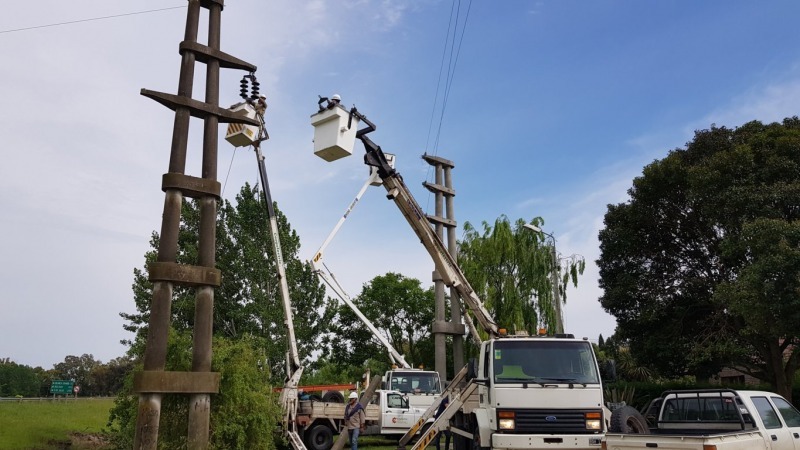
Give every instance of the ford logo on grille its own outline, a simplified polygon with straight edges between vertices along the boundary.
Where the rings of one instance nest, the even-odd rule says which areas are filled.
[[[557,421],[557,417],[555,416],[549,415],[551,416],[546,416],[545,419],[548,422],[553,422]]]

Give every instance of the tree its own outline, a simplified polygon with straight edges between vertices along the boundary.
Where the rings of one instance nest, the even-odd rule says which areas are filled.
[[[281,413],[276,394],[272,392],[268,368],[254,364],[264,355],[259,339],[244,337],[233,339],[217,336],[213,343],[212,370],[221,373],[220,392],[211,403],[210,448],[239,449],[275,449],[274,430],[280,425]],[[184,448],[188,423],[188,403],[184,396],[166,395],[162,401],[159,435],[159,448]],[[138,397],[132,394],[132,377],[127,377],[125,389],[118,397],[112,409],[108,424],[116,448],[132,448],[135,429]],[[191,367],[191,333],[186,331],[170,333],[168,351],[167,370],[188,371]]]
[[[222,284],[215,292],[214,317],[214,335],[236,339],[246,336],[253,336],[261,340],[265,361],[269,364],[276,383],[282,381],[285,353],[287,346],[283,310],[269,229],[267,213],[260,190],[246,184],[237,196],[235,206],[226,201],[220,209],[217,224],[217,267],[222,273]],[[275,205],[292,306],[295,311],[295,330],[301,356],[307,360],[320,345],[332,316],[324,290],[309,264],[298,259],[300,244],[299,236],[291,227],[287,219]],[[120,313],[129,322],[125,328],[137,334],[132,344],[131,355],[142,355],[153,288],[142,269],[134,269],[135,279],[133,287],[137,313]],[[195,264],[198,240],[199,208],[195,201],[188,201],[183,204],[179,241],[178,263]],[[174,292],[172,326],[178,331],[191,330],[194,319],[194,290],[176,285]],[[147,263],[155,260],[158,237],[154,232],[151,242],[152,249],[144,256]]]
[[[95,388],[91,374],[94,370],[102,364],[100,361],[95,360],[92,354],[84,354],[80,356],[70,355],[66,356],[63,362],[58,363],[54,366],[54,370],[58,379],[67,380],[72,380],[76,386],[79,386],[83,395],[91,396],[96,394]]]
[[[124,356],[112,360],[105,364],[100,364],[93,368],[89,375],[92,391],[90,395],[108,396],[115,395],[123,388],[126,376],[133,370],[133,361],[130,357]]]
[[[666,376],[694,375],[705,379],[725,365],[733,365],[771,384],[776,391],[786,396],[800,357],[797,323],[800,323],[800,221],[800,120],[796,117],[768,125],[755,121],[734,129],[713,126],[708,130],[697,131],[685,149],[677,149],[644,168],[643,175],[634,179],[629,202],[608,206],[604,229],[600,232],[601,256],[599,260],[602,307],[617,318],[620,338],[629,341],[631,352]]]
[[[465,222],[464,229],[465,234],[459,248],[459,262],[471,285],[500,326],[533,334],[542,326],[548,329],[556,329],[558,307],[555,302],[552,274],[555,270],[559,274],[557,287],[562,302],[566,302],[566,287],[571,281],[576,287],[578,275],[583,273],[585,265],[582,258],[569,260],[565,271],[561,271],[561,262],[551,246],[545,244],[545,234],[525,228],[526,221],[519,218],[513,226],[504,214],[496,220],[493,226],[483,221],[483,233],[476,230],[469,222]],[[535,218],[530,223],[540,228],[544,223],[541,218]]]
[[[423,289],[419,280],[394,273],[389,273],[376,277],[364,285],[361,294],[353,300],[362,312],[406,360],[411,365],[433,367],[433,344],[430,334],[430,326],[434,317],[434,296],[432,288]],[[349,366],[363,367],[368,360],[384,362],[369,369],[381,371],[389,368],[389,360],[385,347],[356,316],[347,305],[340,305],[337,309],[337,316],[333,333],[337,341],[331,345],[331,360],[340,361]]]
[[[28,366],[17,364],[6,358],[0,361],[0,397],[13,397],[17,396],[30,397],[34,397],[38,395],[40,387],[41,381],[37,375],[35,370]]]
[[[214,448],[273,448],[271,431],[277,426],[278,399],[270,393],[270,385],[282,384],[287,344],[283,309],[266,207],[259,189],[245,185],[237,196],[235,206],[226,200],[219,209],[216,231],[216,265],[222,275],[222,284],[215,290],[213,370],[222,373],[220,393],[212,398],[211,434]],[[302,360],[309,360],[313,351],[321,349],[333,314],[324,291],[310,265],[297,259],[301,240],[275,204],[282,250],[295,318],[295,331]],[[194,290],[176,285],[174,289],[167,370],[186,370],[190,367],[191,335],[194,318]],[[135,268],[133,289],[136,313],[120,313],[128,322],[124,328],[135,333],[128,354],[136,361],[143,355],[153,287],[143,270]],[[177,262],[195,265],[198,251],[199,207],[195,201],[185,201],[182,206]],[[120,446],[127,447],[135,425],[137,404],[129,377],[116,402],[111,422]],[[167,448],[178,447],[185,436],[186,396],[166,396],[162,408],[161,429],[180,430],[182,436],[165,433],[159,438]],[[159,236],[154,232],[151,241],[152,250],[145,255],[145,262],[155,261]]]

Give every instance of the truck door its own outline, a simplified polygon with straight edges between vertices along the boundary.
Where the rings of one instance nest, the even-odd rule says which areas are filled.
[[[800,450],[800,412],[782,397],[774,396],[769,398],[770,399],[778,411],[784,423],[790,432],[790,436],[794,444],[794,450]]]
[[[418,418],[413,414],[409,404],[408,397],[398,392],[387,392],[386,399],[382,414],[381,422],[382,434],[393,433],[404,433],[415,423]]]
[[[790,429],[785,426],[778,412],[766,396],[753,396],[751,399],[763,424],[763,431],[765,435],[766,444],[770,450],[796,450],[795,444],[795,440]]]

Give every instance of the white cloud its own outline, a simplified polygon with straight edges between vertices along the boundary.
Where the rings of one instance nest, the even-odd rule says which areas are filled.
[[[758,120],[764,123],[779,122],[785,118],[800,114],[798,107],[800,103],[800,67],[783,79],[766,85],[758,85],[731,99],[728,104],[714,110],[685,129],[687,132],[707,128],[713,123],[719,126],[736,127],[753,120]]]

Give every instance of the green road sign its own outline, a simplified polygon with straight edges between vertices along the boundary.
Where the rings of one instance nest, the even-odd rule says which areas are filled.
[[[53,380],[51,384],[50,393],[60,395],[69,395],[73,393],[73,388],[74,382],[70,380]]]

